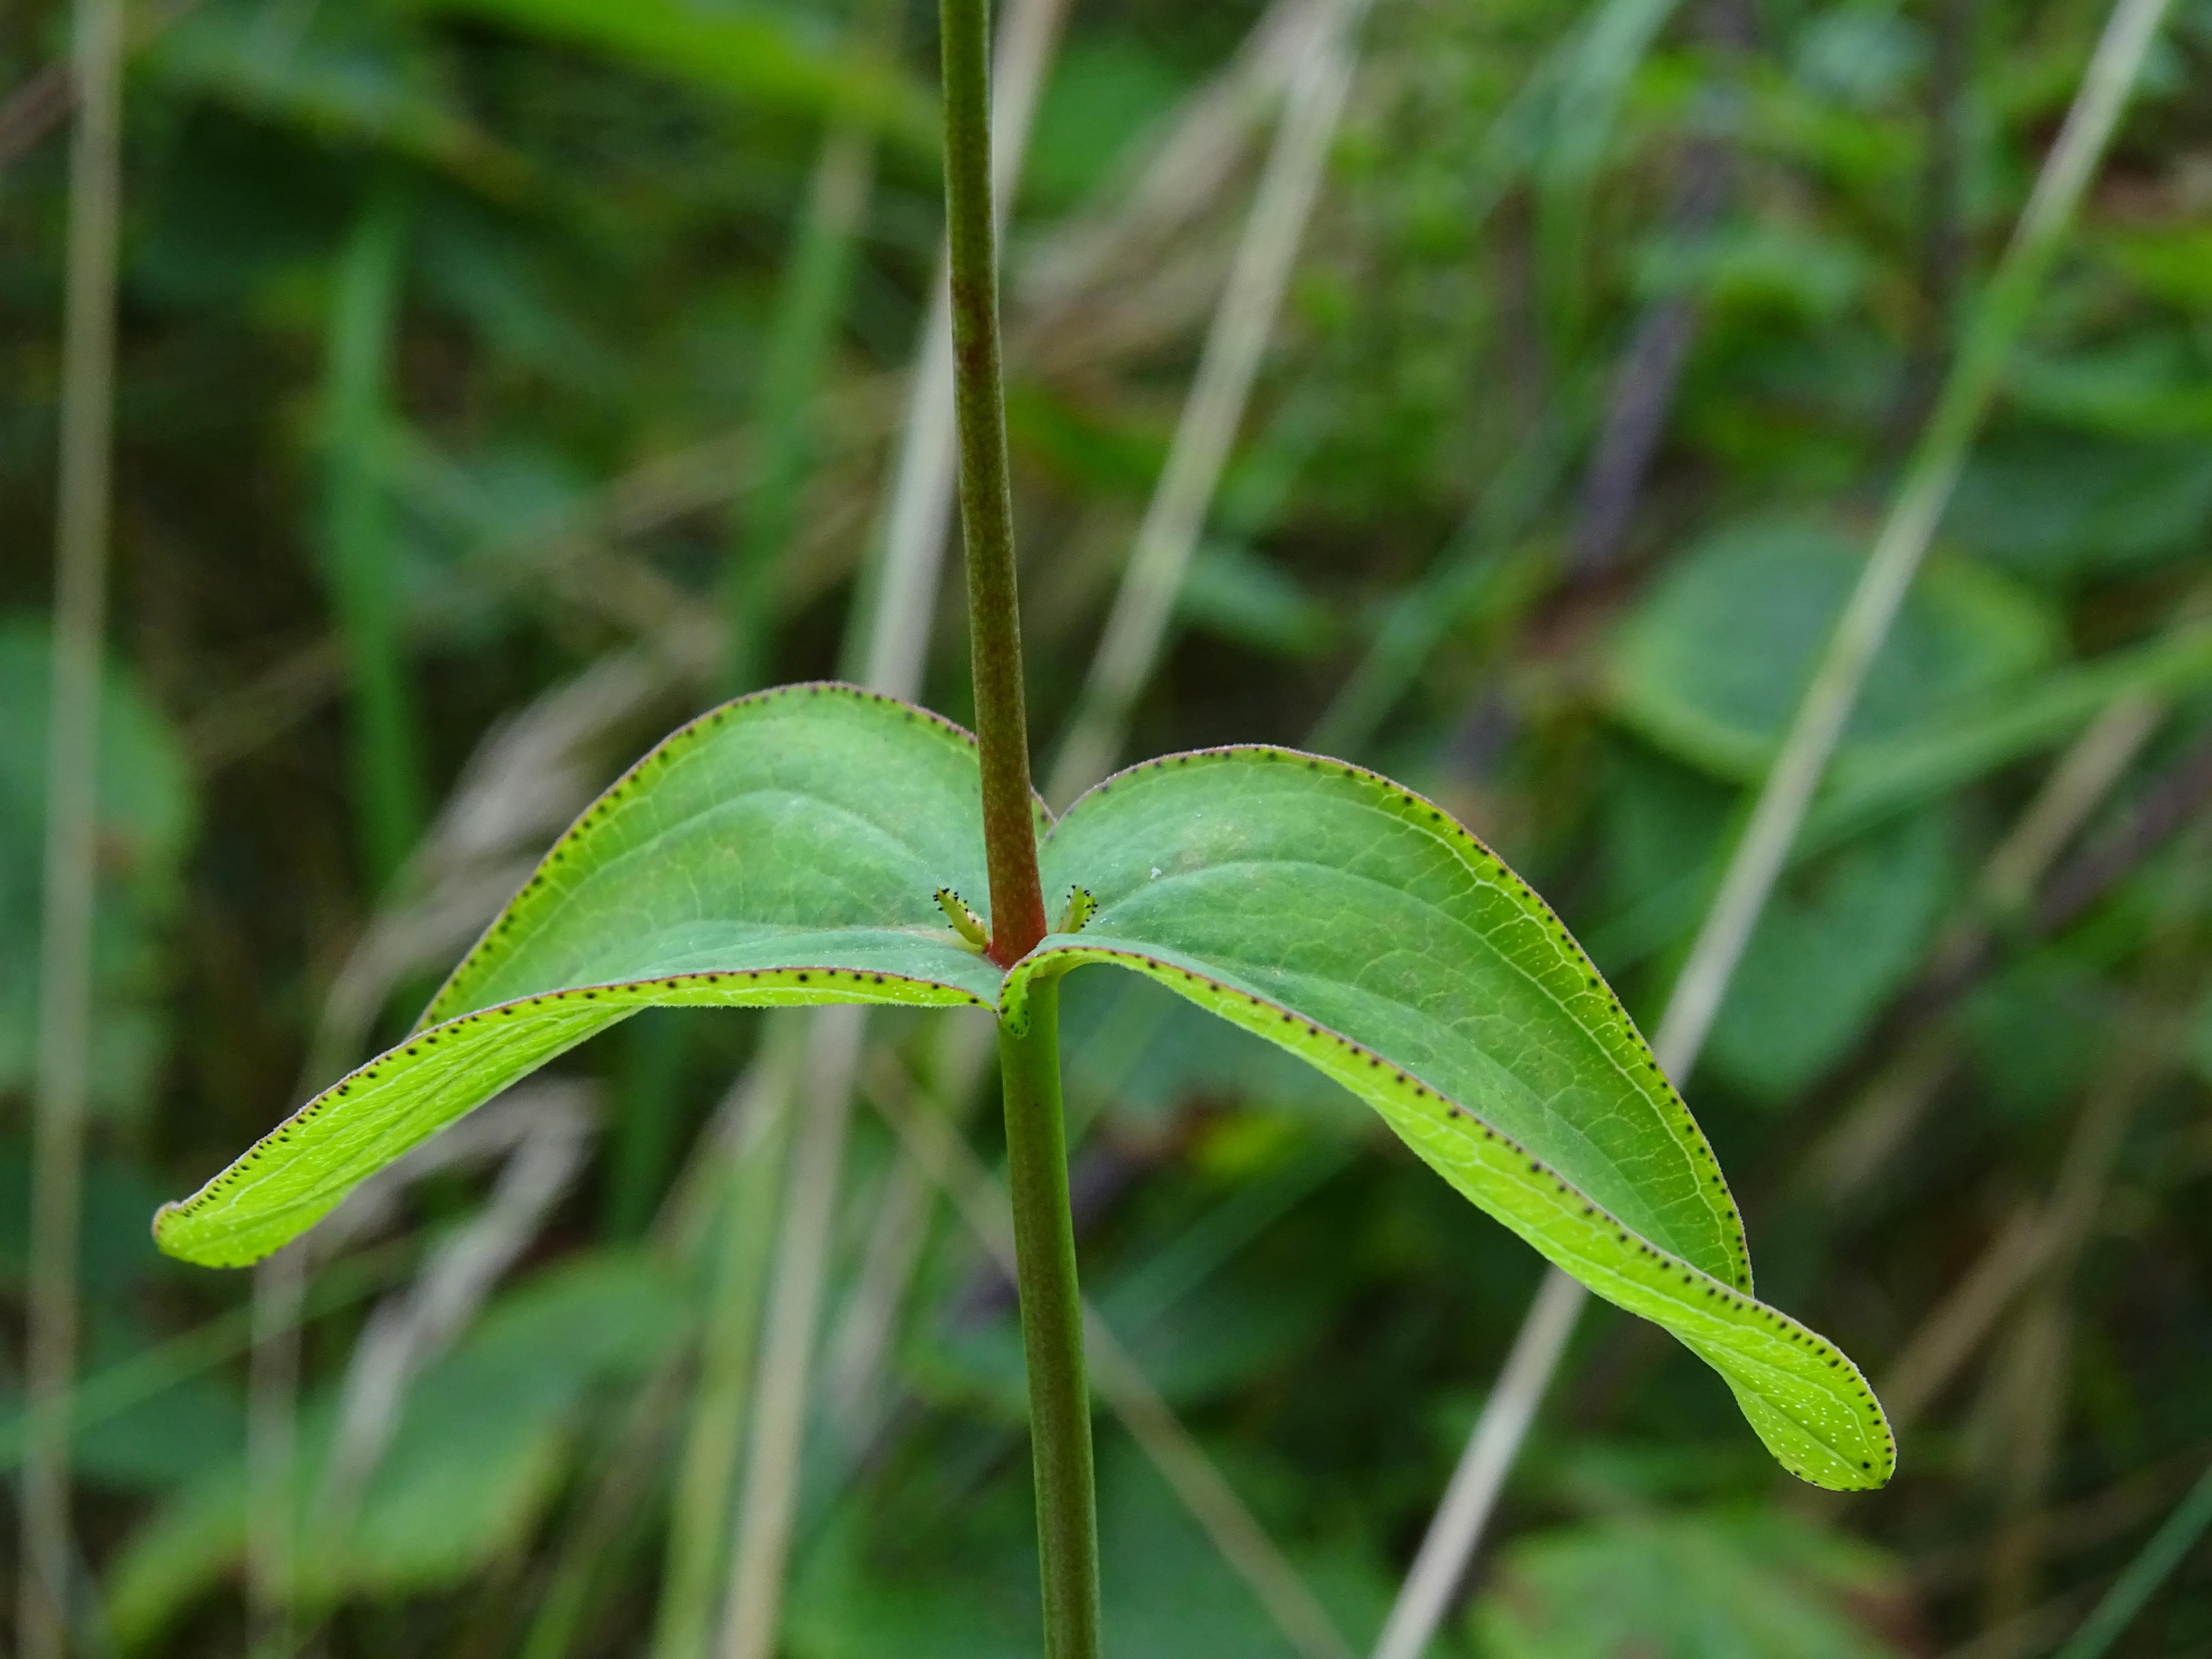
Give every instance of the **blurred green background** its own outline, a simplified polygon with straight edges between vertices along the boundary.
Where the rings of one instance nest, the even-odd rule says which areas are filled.
[[[83,1206],[74,1652],[690,1658],[708,1650],[731,1563],[757,1547],[732,1521],[784,1142],[752,1129],[761,1080],[789,1073],[775,1025],[750,1015],[653,1012],[573,1055],[348,1208],[290,1279],[207,1273],[161,1261],[146,1233],[160,1200],[188,1191],[316,1085],[403,1030],[541,848],[664,730],[732,690],[853,672],[872,615],[939,232],[933,7],[841,0],[155,0],[131,10],[111,617],[99,765],[93,1110]],[[1552,901],[1647,1024],[2072,94],[2105,14],[2081,0],[1376,0],[1278,309],[1235,258],[1318,0],[1072,0],[1048,66],[1005,250],[1032,723],[1043,772],[1076,708],[1215,313],[1256,315],[1266,348],[1122,757],[1249,738],[1312,744],[1382,768],[1457,811]],[[2054,1652],[2212,1459],[2212,0],[2178,0],[1695,1075],[1683,1081],[1745,1204],[1764,1294],[1866,1364],[1899,1423],[1903,1467],[1888,1491],[1845,1502],[1798,1490],[1765,1459],[1716,1377],[1657,1331],[1607,1308],[1587,1316],[1432,1652],[1498,1659],[1975,1658]],[[1206,1459],[1360,1652],[1403,1574],[1537,1279],[1537,1262],[1328,1085],[1141,985],[1071,981],[1065,1041],[1087,1289]],[[997,1133],[957,1021],[875,1017],[836,1209],[777,1650],[792,1659],[1033,1652],[1034,1540],[1011,1288],[869,1099],[951,1124],[986,1166]],[[0,12],[0,1297],[26,1283],[63,258],[68,215],[67,8],[22,0]],[[1113,1412],[1098,1416],[1109,1639],[1124,1655],[1293,1654],[1291,1642]],[[2212,1652],[2212,1551],[2196,1552],[2112,1651]],[[962,719],[967,697],[960,606],[905,623],[927,643],[922,700]],[[21,1344],[0,1341],[3,1446],[19,1465]]]

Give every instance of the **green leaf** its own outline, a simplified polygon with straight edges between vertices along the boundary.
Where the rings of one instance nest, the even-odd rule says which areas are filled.
[[[162,1016],[168,966],[162,942],[183,897],[182,867],[193,840],[197,812],[188,763],[175,732],[126,676],[111,665],[103,668],[96,787],[100,869],[92,945],[92,974],[101,1021],[88,1080],[94,1109],[122,1117],[143,1113],[167,1041]],[[0,934],[12,947],[0,952],[0,1099],[29,1088],[34,1068],[38,1016],[41,879],[47,787],[47,714],[53,660],[49,634],[43,618],[0,618],[0,709],[8,710],[8,741],[0,744]],[[0,1154],[0,1186],[4,1186],[5,1154]]]
[[[1949,821],[1939,812],[1923,812],[1891,823],[1786,872],[1759,918],[1707,1042],[1705,1056],[1728,1080],[1772,1106],[1795,1099],[1841,1060],[1893,996],[1910,981],[1935,931],[1954,900],[1957,885]]]
[[[410,1384],[393,1438],[368,1484],[347,1534],[334,1536],[323,1510],[340,1392],[331,1389],[304,1404],[290,1491],[301,1600],[316,1607],[350,1595],[387,1597],[453,1589],[524,1545],[567,1471],[575,1420],[596,1383],[635,1382],[666,1362],[687,1331],[685,1302],[664,1270],[645,1255],[627,1250],[574,1255],[504,1292],[471,1330]],[[236,1565],[246,1550],[249,1477],[242,1432],[226,1456],[158,1506],[115,1553],[104,1578],[105,1613],[121,1650],[143,1650],[191,1612]]]
[[[2202,437],[2131,441],[2090,432],[2041,426],[2010,429],[1979,447],[1961,477],[1945,521],[1948,535],[2026,577],[2056,585],[2076,584],[2098,576],[2139,569],[2194,551],[2212,514],[2212,457]]]
[[[784,11],[761,6],[708,7],[672,0],[418,0],[425,12],[481,19],[574,45],[750,106],[766,106],[807,115],[834,115],[897,138],[916,155],[933,155],[939,139],[931,96],[894,60],[856,52],[811,33]]]
[[[1905,1595],[1896,1562],[1865,1545],[1770,1506],[1700,1512],[1621,1516],[1538,1534],[1510,1548],[1498,1564],[1496,1583],[1478,1601],[1471,1620],[1478,1651],[1487,1659],[1608,1659],[1630,1652],[1713,1659],[1884,1659],[1898,1651],[1877,1632]]]
[[[782,688],[728,704],[681,729],[639,762],[565,835],[441,990],[410,1038],[312,1100],[193,1196],[158,1213],[155,1237],[165,1252],[209,1266],[243,1265],[270,1252],[325,1215],[354,1186],[515,1079],[646,1005],[710,1006],[896,1002],[933,1006],[992,1006],[1000,974],[947,929],[933,895],[945,885],[980,901],[987,891],[974,740],[938,716],[848,687],[817,684]]]
[[[1864,560],[1861,545],[1820,523],[1766,519],[1735,526],[1711,537],[1672,568],[1629,619],[1618,641],[1612,692],[1619,717],[1656,745],[1722,777],[1753,783],[1763,776]],[[1986,569],[1958,562],[1934,562],[1915,585],[1869,673],[1838,757],[1840,767],[1863,744],[1910,733],[1945,712],[2017,679],[2054,657],[2059,642],[2053,622],[2033,599]]]
[[[1611,991],[1541,899],[1440,808],[1364,769],[1286,750],[1241,748],[1166,757],[1112,778],[1069,810],[1042,850],[1048,900],[1079,883],[1099,905],[1080,935],[1051,935],[1006,976],[1001,1014],[1018,1024],[1033,980],[1097,961],[1139,972],[1298,1054],[1367,1102],[1444,1179],[1601,1296],[1666,1327],[1722,1373],[1757,1432],[1787,1468],[1820,1485],[1851,1488],[1881,1485],[1894,1467],[1893,1444],[1880,1407],[1856,1368],[1827,1341],[1753,1298],[1742,1224],[1710,1147]]]
[[[529,167],[518,154],[475,125],[461,111],[422,40],[384,25],[370,8],[337,9],[315,19],[326,27],[272,32],[258,9],[208,6],[181,18],[149,48],[149,65],[160,80],[179,90],[198,94],[252,116],[381,149],[452,174],[497,197],[513,197],[530,182]]]
[[[1667,1327],[1723,1373],[1759,1433],[1788,1468],[1833,1487],[1881,1485],[1894,1464],[1886,1421],[1859,1374],[1832,1346],[1753,1298],[1744,1230],[1712,1152],[1612,992],[1535,893],[1437,806],[1364,769],[1283,750],[1243,748],[1157,760],[1098,787],[1056,828],[1037,810],[1049,899],[1084,889],[1097,902],[1005,975],[945,924],[939,893],[986,895],[974,741],[922,710],[848,687],[817,684],[762,693],[718,709],[666,739],[583,815],[463,962],[408,1040],[313,1101],[193,1197],[155,1218],[162,1249],[206,1265],[242,1264],[273,1249],[325,1214],[354,1185],[527,1071],[641,1006],[855,1002],[990,1006],[1018,1028],[1034,979],[1096,960],[1133,969],[1304,1060],[1370,1104],[1449,1182],[1599,1293]]]

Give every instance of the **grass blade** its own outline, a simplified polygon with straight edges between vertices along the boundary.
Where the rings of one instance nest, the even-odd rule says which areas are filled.
[[[790,1018],[771,1018],[764,1028],[763,1053],[738,1086],[744,1095],[738,1134],[714,1138],[714,1170],[720,1191],[709,1255],[708,1299],[690,1419],[672,1497],[670,1539],[653,1639],[654,1659],[699,1659],[708,1651],[726,1572],[735,1488],[775,1234],[781,1176],[798,1079],[794,1074],[805,1024]]]
[[[2212,1525],[2212,1468],[2209,1468],[2130,1564],[2081,1626],[2058,1652],[2055,1659],[2101,1659]]]
[[[387,187],[366,206],[340,258],[331,317],[327,373],[325,574],[348,654],[355,697],[353,769],[365,868],[373,890],[386,888],[413,848],[422,821],[416,718],[403,655],[386,501],[376,453],[386,423],[387,382],[397,319],[406,216],[404,199]]]
[[[818,160],[803,219],[793,242],[770,328],[769,352],[752,417],[763,447],[758,477],[744,504],[745,525],[724,585],[730,632],[729,691],[740,695],[766,684],[777,580],[813,455],[813,408],[848,284],[854,244],[865,219],[873,175],[873,146],[867,133],[842,127],[830,133]]]

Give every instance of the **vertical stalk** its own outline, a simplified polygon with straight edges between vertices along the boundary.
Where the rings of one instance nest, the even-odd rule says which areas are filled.
[[[60,421],[52,694],[49,707],[27,1374],[32,1431],[23,1470],[18,1651],[27,1659],[60,1659],[65,1650],[70,1535],[69,1395],[76,1367],[79,1204],[92,1008],[91,934],[94,902],[100,658],[106,617],[119,184],[121,8],[118,0],[76,0],[72,52],[80,104],[72,154]]]
[[[738,1130],[713,1152],[708,1177],[717,1190],[705,1260],[708,1290],[691,1413],[672,1496],[669,1540],[653,1646],[653,1659],[702,1659],[713,1644],[729,1552],[733,1504],[749,1405],[756,1393],[756,1358],[778,1230],[780,1188],[785,1173],[798,1072],[809,1035],[806,1022],[782,1018],[764,1023],[761,1051],[738,1087],[743,1092]]]
[[[945,179],[961,514],[966,557],[971,663],[981,772],[983,826],[989,878],[993,959],[1004,967],[1027,953],[1048,931],[1035,844],[999,327],[994,228],[991,203],[988,0],[941,0],[941,24],[945,134]]]
[[[869,620],[848,635],[855,677],[872,689],[909,701],[919,695],[943,542],[941,529],[953,455],[941,410],[953,391],[949,289],[933,310],[910,395],[907,429],[881,551],[862,590],[875,596],[854,612]],[[802,1296],[817,1307],[824,1291],[820,1274],[805,1285],[778,1265],[779,1292],[793,1317],[770,1316],[762,1343],[727,1607],[719,1650],[722,1659],[767,1659],[775,1640],[795,1495],[796,1458],[778,1449],[794,1446],[805,1432],[814,1313],[798,1318]],[[811,1021],[805,1107],[795,1126],[778,1257],[823,1264],[841,1180],[841,1151],[858,1053],[860,1009],[821,1011]],[[1002,194],[1012,191],[1066,0],[1013,0],[1005,16],[1000,60],[1006,70],[993,115],[994,181]]]
[[[1047,931],[1034,831],[999,334],[989,119],[988,0],[940,0],[948,242],[962,507],[994,959],[1005,967],[1027,953]],[[1001,1024],[1000,1039],[1022,1327],[1028,1375],[1048,1659],[1096,1659],[1101,1650],[1095,1484],[1058,1062],[1056,992],[1044,986],[1024,1031]]]
[[[1290,78],[1266,169],[1244,225],[1175,435],[1048,786],[1049,799],[1066,804],[1112,770],[1126,736],[1132,708],[1161,655],[1174,612],[1273,331],[1352,79],[1354,39],[1369,0],[1325,0],[1307,48]]]
[[[872,135],[855,127],[840,126],[830,132],[824,143],[781,282],[771,325],[769,351],[752,416],[765,450],[762,477],[745,505],[745,525],[724,586],[730,632],[726,682],[732,696],[750,692],[766,682],[774,632],[773,606],[777,581],[814,452],[813,405],[848,285],[854,241],[860,228],[873,181]],[[890,33],[883,22],[872,20],[862,29],[873,40]]]
[[[1085,1365],[1083,1323],[1067,1179],[1057,1036],[1057,981],[1032,985],[1028,1032],[1018,1035],[1001,1024],[1000,1036],[1010,1189],[1030,1417],[1046,1646],[1048,1659],[1097,1659],[1102,1650],[1093,1452]]]

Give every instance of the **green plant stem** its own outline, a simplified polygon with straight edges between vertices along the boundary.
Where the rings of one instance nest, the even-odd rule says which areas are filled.
[[[941,0],[941,26],[945,131],[945,182],[962,521],[965,547],[973,677],[992,927],[991,958],[1006,967],[1027,953],[1048,931],[1035,842],[999,329],[994,228],[991,206],[988,0]]]
[[[1080,1301],[1067,1180],[1057,1037],[1057,983],[1041,981],[1031,993],[1029,1029],[1018,1034],[1002,1023],[1000,1032],[1009,1175],[1022,1326],[1029,1389],[1047,1652],[1050,1659],[1096,1659],[1101,1650],[1095,1483]]]
[[[989,113],[988,0],[941,0],[948,241],[962,509],[992,927],[991,957],[1006,967],[1026,954],[1047,932],[1035,839],[998,321]],[[1000,1041],[1020,1306],[1029,1385],[1047,1653],[1050,1659],[1096,1659],[1101,1650],[1095,1485],[1058,1057],[1056,989],[1033,997],[1025,1030],[1001,1024]]]

